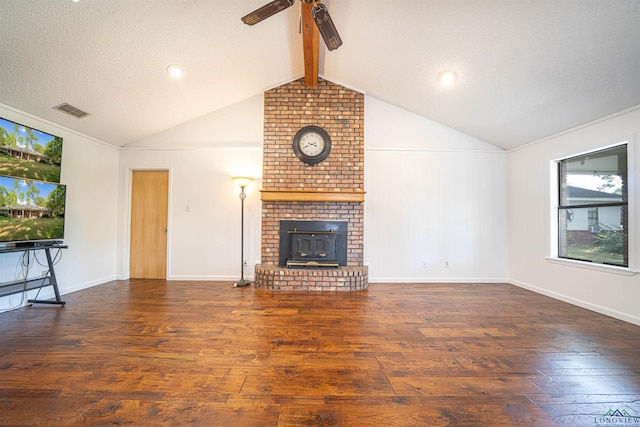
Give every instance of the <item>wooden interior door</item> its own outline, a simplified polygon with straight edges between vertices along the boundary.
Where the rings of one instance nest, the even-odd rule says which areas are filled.
[[[166,279],[167,237],[168,215],[168,171],[134,171],[132,177],[131,224],[130,249],[130,278],[149,278]]]

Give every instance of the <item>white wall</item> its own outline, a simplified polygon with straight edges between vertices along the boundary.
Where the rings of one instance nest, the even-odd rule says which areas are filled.
[[[130,144],[126,147],[162,147],[166,148],[187,147],[193,148],[198,147],[202,148],[221,147],[262,147],[264,97],[262,93],[257,95],[174,127],[148,138]]]
[[[241,203],[239,197],[240,189],[232,183],[231,176],[251,176],[259,179],[246,189],[247,197],[245,201],[244,257],[247,262],[245,277],[253,278],[255,264],[260,262],[260,232],[261,205],[259,189],[262,169],[263,94],[208,114],[131,145],[121,150],[119,175],[120,179],[119,226],[118,247],[120,255],[118,262],[118,278],[129,278],[129,248],[131,184],[131,170],[160,169],[169,170],[169,213],[167,279],[172,280],[234,280],[241,276]]]
[[[131,170],[164,169],[169,171],[169,210],[167,280],[232,280],[240,278],[241,259],[240,189],[232,183],[231,176],[250,176],[259,179],[246,189],[244,241],[245,277],[253,278],[254,265],[260,262],[260,230],[261,206],[259,189],[262,172],[262,138],[264,98],[261,94],[187,122],[124,148],[120,156],[120,202],[118,247],[121,255],[118,260],[118,277],[129,278],[129,230],[131,210]]]
[[[61,293],[65,294],[116,279],[116,214],[118,206],[118,150],[112,146],[27,114],[0,103],[0,117],[14,121],[63,138],[63,149],[61,183],[67,184],[64,243],[70,247],[62,252],[62,257],[55,269]],[[0,258],[0,282],[11,281],[18,277],[17,273],[20,254],[2,254]],[[0,310],[17,307],[24,301],[21,295],[0,298]],[[39,298],[49,298],[53,296],[52,288],[46,288],[41,291]],[[30,273],[37,275],[44,269],[39,267]]]
[[[365,114],[365,177],[367,194],[365,205],[365,259],[370,268],[370,281],[416,282],[445,281],[505,281],[507,276],[506,195],[506,153],[498,148],[367,96]],[[136,169],[166,169],[170,171],[170,190],[168,279],[232,280],[238,277],[240,266],[240,238],[238,189],[231,184],[230,177],[239,174],[261,175],[262,159],[262,101],[253,98],[205,116],[123,149],[120,157],[121,199],[118,276],[128,278],[130,171]],[[254,264],[260,262],[260,203],[258,182],[252,187],[245,206],[245,257],[249,263],[245,275],[252,278]],[[400,233],[392,236],[390,224],[398,223]]]
[[[369,267],[370,282],[505,282],[507,278],[507,232],[506,153],[500,149],[459,132],[367,96],[365,100],[365,262]]]
[[[262,148],[249,147],[245,148],[218,148],[152,149],[138,148],[124,149],[121,153],[119,174],[121,178],[119,227],[121,231],[118,241],[120,256],[118,260],[118,278],[129,278],[129,245],[131,185],[131,170],[169,169],[169,207],[167,280],[231,280],[240,278],[241,203],[239,197],[240,189],[232,183],[231,176],[246,176],[261,177]],[[245,277],[253,278],[254,264],[259,263],[260,249],[260,228],[261,206],[259,194],[260,182],[258,181],[246,189],[247,195],[245,202],[245,243],[244,256],[247,261]]]
[[[632,257],[630,261],[633,270],[640,266],[639,252],[640,218],[637,207],[640,200],[640,175],[636,172],[640,165],[640,150],[636,141],[640,132],[640,109],[631,110],[509,152],[509,249],[509,276],[512,283],[595,311],[635,323],[640,325],[640,276],[620,274],[618,270],[595,267],[586,269],[583,263],[558,263],[546,258],[553,254],[554,239],[551,231],[554,227],[553,197],[555,185],[552,172],[552,161],[627,140],[631,141],[630,160],[636,167],[629,171],[630,211],[631,224],[629,230]]]

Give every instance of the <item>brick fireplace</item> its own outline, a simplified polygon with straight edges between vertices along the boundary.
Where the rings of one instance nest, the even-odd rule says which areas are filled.
[[[262,263],[256,266],[254,283],[257,288],[281,290],[322,291],[354,291],[368,288],[367,269],[363,264],[364,228],[364,94],[321,79],[316,87],[305,87],[303,78],[265,92],[264,105],[264,144],[263,153],[261,257]],[[311,267],[291,268],[279,265],[280,223],[284,221],[339,221],[347,223],[347,248],[346,265],[315,268]],[[331,152],[328,158],[316,165],[307,165],[296,157],[292,148],[293,137],[300,128],[310,125],[320,126],[331,136]]]

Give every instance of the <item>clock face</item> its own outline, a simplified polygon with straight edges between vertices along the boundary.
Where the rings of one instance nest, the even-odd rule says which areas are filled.
[[[293,150],[298,159],[309,165],[314,165],[320,163],[328,157],[331,149],[331,140],[328,134],[323,128],[316,126],[307,126],[300,129],[296,134],[293,140]]]
[[[325,144],[324,140],[320,134],[314,131],[310,131],[302,135],[300,139],[300,149],[305,155],[313,157],[317,156],[324,150]]]

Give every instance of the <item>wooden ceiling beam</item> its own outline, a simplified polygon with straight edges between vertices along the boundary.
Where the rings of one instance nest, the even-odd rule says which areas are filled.
[[[303,41],[304,62],[305,74],[305,86],[317,86],[318,78],[319,56],[319,32],[311,14],[313,3],[309,3],[301,2],[302,29]]]

